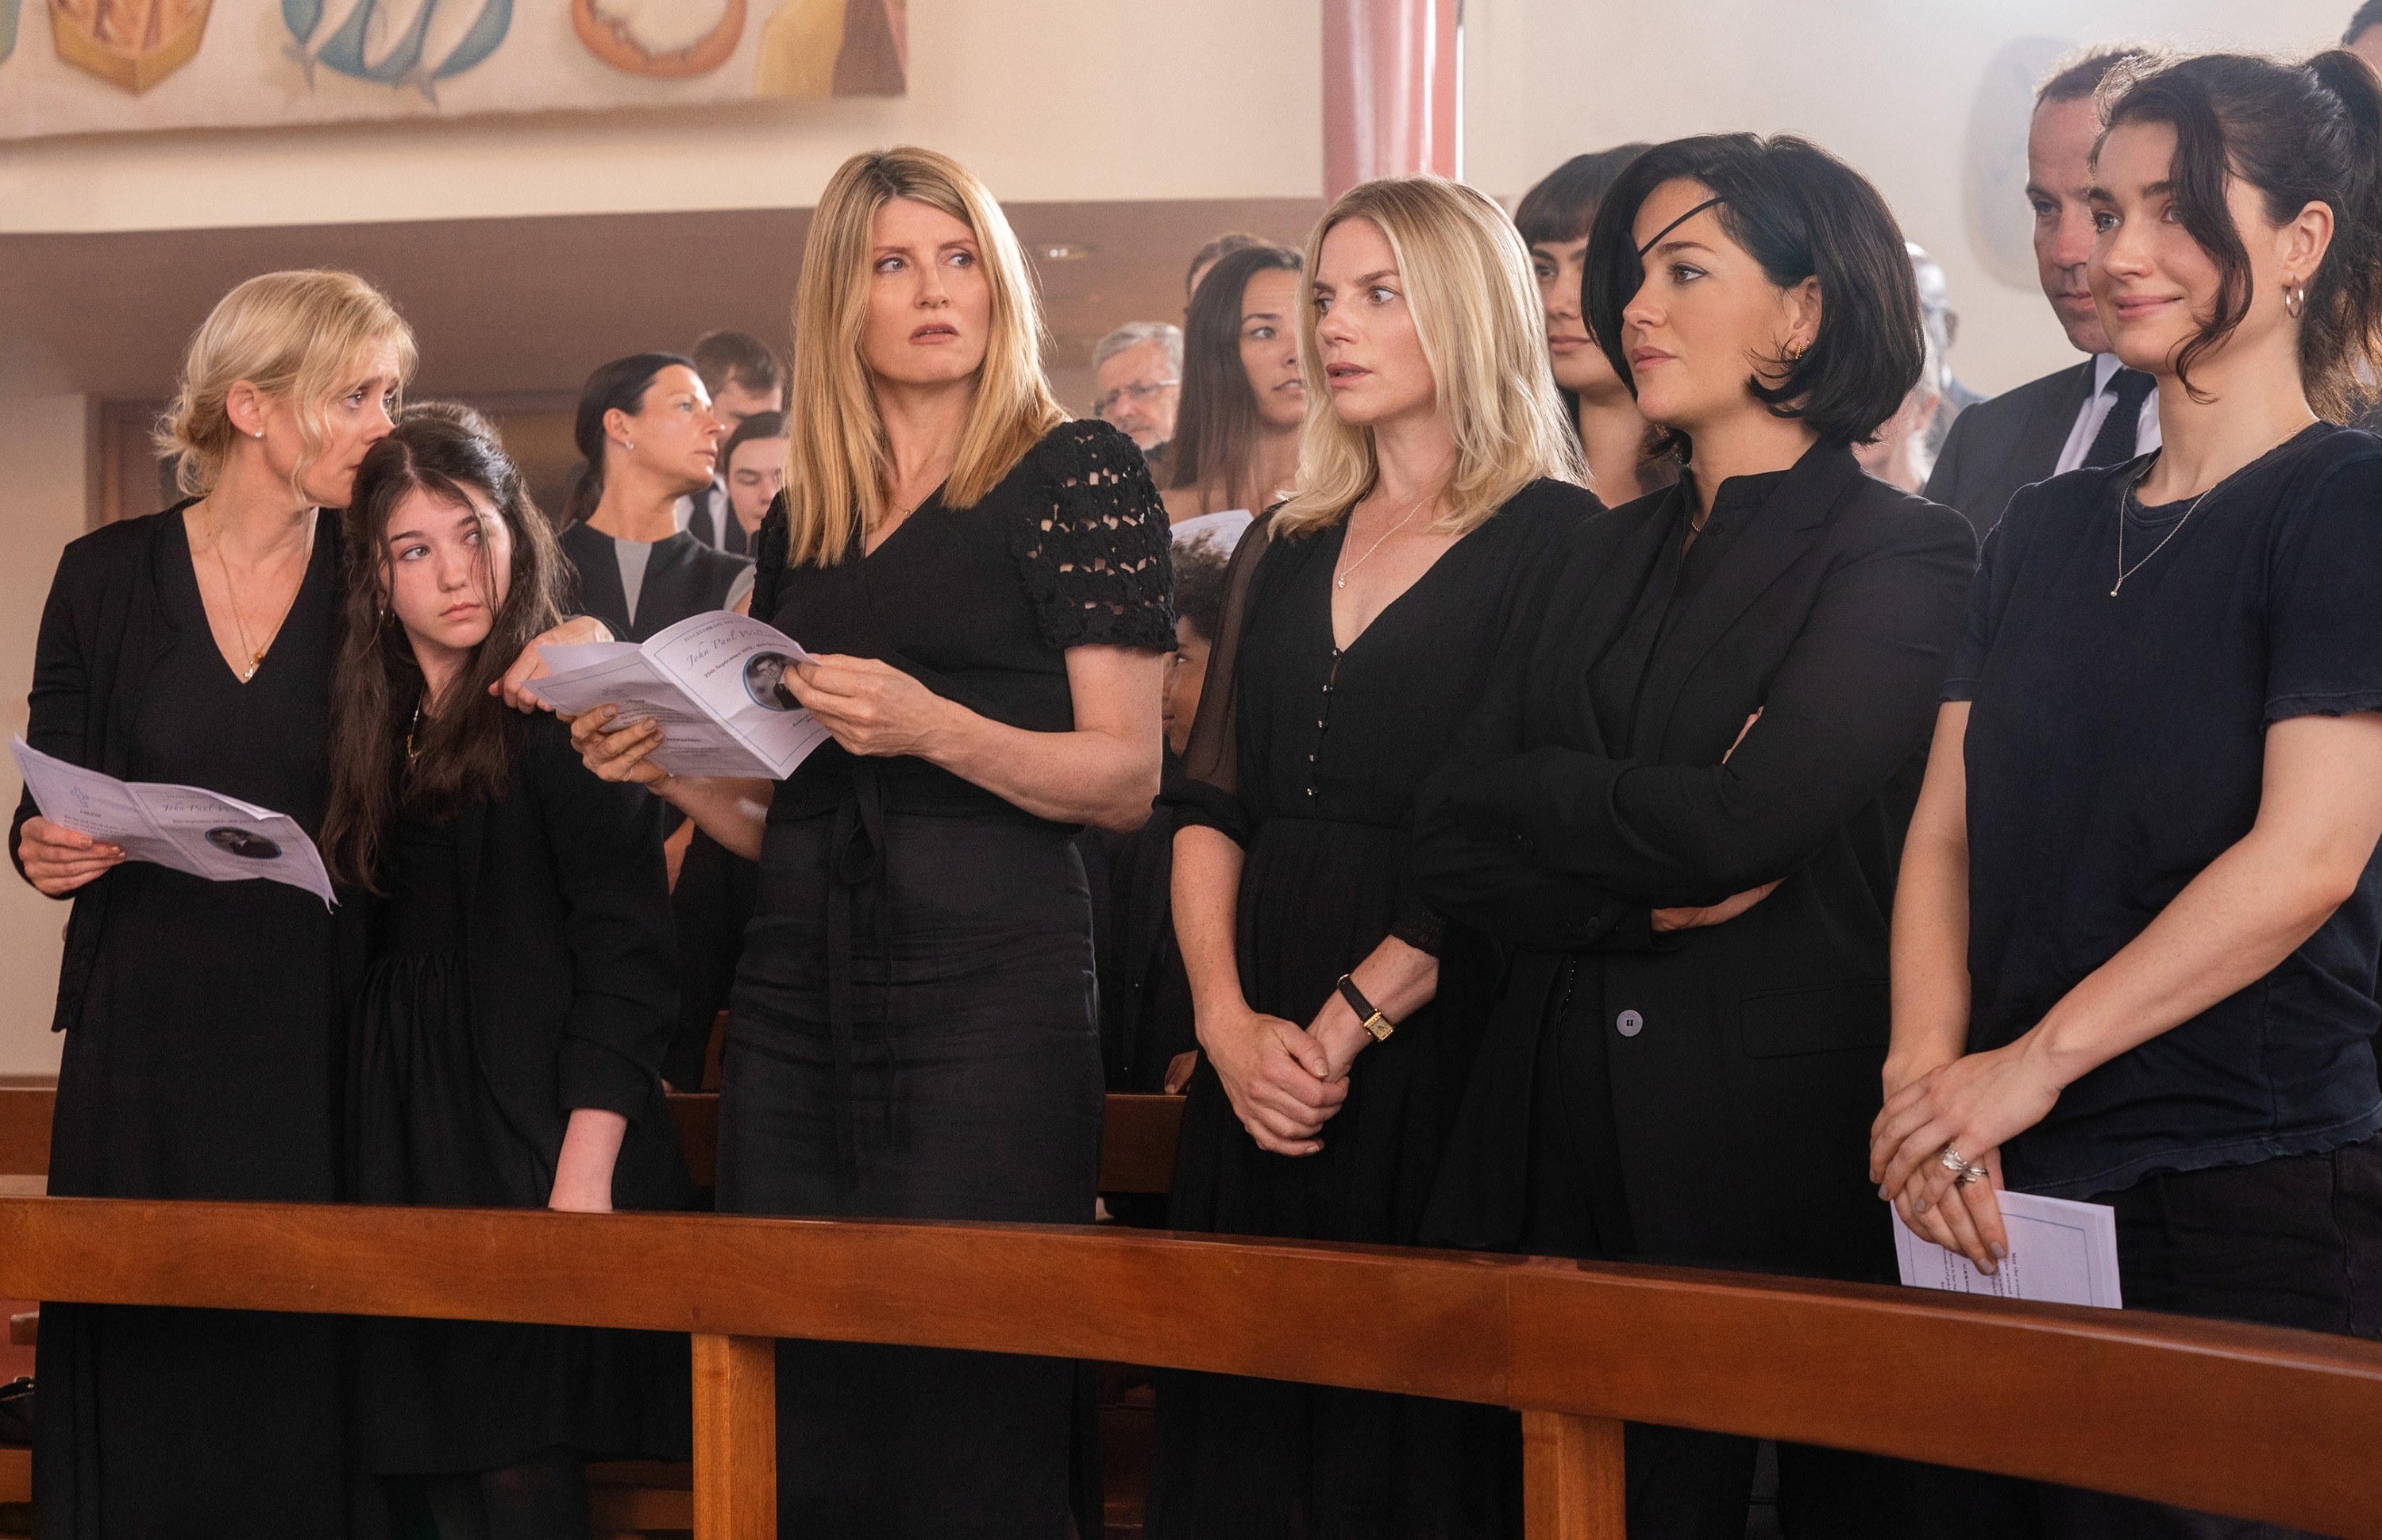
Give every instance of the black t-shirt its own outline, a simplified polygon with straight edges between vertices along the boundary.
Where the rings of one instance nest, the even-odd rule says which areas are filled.
[[[813,652],[882,659],[915,676],[932,691],[997,722],[1038,732],[1067,731],[1074,725],[1064,653],[1076,646],[1105,643],[1160,652],[1174,647],[1168,518],[1138,449],[1106,422],[1085,419],[1054,427],[977,505],[954,509],[937,492],[872,552],[831,565],[784,565],[790,535],[782,494],[757,532],[759,557],[753,611]],[[878,762],[890,807],[911,813],[1013,813],[1000,797],[916,757]],[[777,789],[770,818],[783,823],[835,810],[853,784],[854,759],[832,741],[820,747]]]
[[[2206,865],[2249,833],[2260,807],[2265,727],[2291,716],[2382,711],[2382,439],[2358,430],[2315,424],[2202,497],[2144,510],[2128,495],[2144,462],[2069,473],[2020,491],[1988,541],[1946,700],[1973,702],[1967,737],[1971,1051],[2002,1046],[2032,1029],[2067,992],[2135,938]],[[2382,884],[2371,863],[2357,894],[2267,977],[2076,1081],[2043,1122],[2004,1148],[2005,1170],[2013,1188],[2073,1197],[2118,1190],[2151,1173],[2240,1164],[2335,1148],[2382,1128],[2374,1049],[2377,959],[2382,959]]]

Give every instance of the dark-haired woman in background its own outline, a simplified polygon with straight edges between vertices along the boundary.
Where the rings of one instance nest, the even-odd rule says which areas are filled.
[[[563,571],[549,529],[485,424],[468,414],[434,410],[412,415],[365,457],[344,522],[346,630],[332,696],[330,797],[322,844],[335,879],[378,900],[350,1054],[349,1140],[353,1196],[378,1204],[607,1210],[682,1204],[688,1182],[656,1070],[677,1000],[657,800],[588,774],[557,719],[512,713],[488,691],[510,660],[555,622]],[[588,1534],[584,1457],[683,1459],[689,1444],[683,1339],[662,1335],[490,1323],[369,1318],[357,1323],[354,1431],[361,1468],[387,1481],[393,1526],[404,1533],[425,1507],[440,1534],[561,1540]]]
[[[1920,306],[1901,235],[1877,192],[1844,164],[1801,140],[1738,135],[1688,139],[1644,151],[1607,193],[1590,239],[1585,312],[1613,366],[1687,461],[1686,479],[1587,524],[1554,558],[1480,706],[1423,791],[1416,864],[1424,898],[1515,949],[1504,994],[1479,1060],[1424,1233],[1444,1242],[1545,1253],[1893,1281],[1891,1226],[1864,1165],[1888,1033],[1887,925],[1897,856],[1974,556],[1960,517],[1863,477],[1848,447],[1895,412],[1922,363]],[[1628,1430],[1628,1528],[1636,1540],[1737,1540],[1744,1534],[1757,1445],[1750,1438],[1634,1425]],[[1788,1535],[1901,1538],[1904,1468],[1862,1456],[1796,1446],[1780,1449],[1780,1513]]]
[[[1303,304],[1299,254],[1286,248],[1260,244],[1234,251],[1216,262],[1197,290],[1186,315],[1183,392],[1173,446],[1175,478],[1164,499],[1173,521],[1232,511],[1261,512],[1289,494],[1297,468],[1299,434],[1308,398],[1298,358],[1297,322]]]
[[[1672,484],[1679,476],[1676,459],[1660,450],[1660,434],[1646,422],[1631,389],[1588,331],[1581,313],[1582,269],[1590,228],[1600,202],[1627,165],[1648,146],[1635,143],[1572,157],[1529,189],[1516,207],[1515,223],[1529,249],[1542,300],[1553,375],[1581,442],[1593,487],[1603,501],[1614,506]]]
[[[1237,620],[1222,620],[1176,811],[1173,905],[1202,1051],[1187,1094],[1172,1199],[1175,1228],[1360,1242],[1413,1243],[1480,1026],[1486,975],[1412,889],[1407,874],[1414,789],[1479,691],[1546,552],[1596,508],[1550,376],[1526,254],[1509,220],[1478,191],[1432,177],[1361,183],[1336,202],[1310,238],[1300,343],[1306,376],[1329,393],[1309,408],[1297,495],[1246,537],[1234,571],[1248,571],[1249,541],[1265,540]],[[1148,1528],[1158,1540],[1495,1534],[1506,1495],[1493,1461],[1497,1420],[1445,1402],[1217,1375],[1161,1375]]]
[[[559,546],[576,573],[579,605],[623,641],[640,642],[682,619],[710,610],[743,607],[750,596],[753,563],[711,548],[676,526],[674,509],[679,499],[711,486],[725,427],[712,411],[707,393],[691,361],[670,353],[643,353],[608,362],[588,376],[576,413],[573,439],[585,461],[571,492]]]
[[[2118,92],[2095,157],[2090,285],[2118,358],[2157,377],[2162,447],[2151,458],[2059,477],[2020,493],[1989,541],[1908,848],[1895,922],[1895,1037],[1872,1169],[1915,1228],[1991,1270],[2006,1253],[1997,1187],[2111,1204],[2126,1306],[2382,1337],[2382,1106],[2374,1053],[2382,902],[2372,862],[2382,814],[2382,439],[2343,426],[2382,363],[2382,88],[2361,58],[2335,50],[2297,67],[2249,56],[2204,55],[2145,73]],[[2268,1535],[2273,1530],[2100,1495],[2049,1490],[2043,1506],[2053,1534],[2081,1537]]]

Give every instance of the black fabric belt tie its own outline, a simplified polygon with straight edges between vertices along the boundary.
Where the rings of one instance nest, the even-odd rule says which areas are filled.
[[[829,1011],[833,1058],[832,1095],[837,1147],[847,1174],[856,1175],[861,1161],[856,1103],[853,927],[862,887],[874,884],[874,924],[885,968],[882,1037],[887,1073],[883,1103],[885,1133],[889,1143],[895,1135],[895,1078],[900,1068],[893,1039],[893,941],[891,886],[887,868],[883,785],[878,762],[856,758],[852,766],[851,788],[834,812],[827,854],[828,881]]]

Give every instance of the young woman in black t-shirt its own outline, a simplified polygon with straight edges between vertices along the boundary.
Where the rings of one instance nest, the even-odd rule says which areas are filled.
[[[2116,97],[2096,157],[2091,285],[2119,358],[2159,377],[2162,451],[2122,466],[2079,471],[2020,492],[1988,543],[1905,855],[1895,920],[1893,1041],[1871,1170],[1914,1228],[1992,1271],[2008,1251],[1996,1188],[2097,1199],[2117,1208],[2121,1280],[2129,1305],[2376,1336],[2382,1327],[2382,1106],[2373,1049],[2382,894],[2371,866],[2382,814],[2382,439],[2341,426],[2382,352],[2382,212],[2375,183],[2382,89],[2362,60],[2335,51],[2297,68],[2242,56],[2200,56],[2142,76]],[[2219,1533],[2143,1505],[2061,1493],[2047,1505],[2057,1533]]]

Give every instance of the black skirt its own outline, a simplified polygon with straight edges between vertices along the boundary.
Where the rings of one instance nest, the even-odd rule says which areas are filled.
[[[718,1203],[723,1211],[802,1216],[1088,1223],[1094,1213],[1102,1096],[1087,886],[1068,830],[1018,814],[859,814],[851,802],[835,813],[767,826],[757,914],[748,935],[731,1011],[724,1071]],[[1066,1540],[1074,1365],[1059,1359],[791,1340],[779,1350],[779,1494],[785,1531],[830,1537]]]
[[[355,1325],[355,1445],[360,1468],[378,1474],[448,1474],[500,1469],[558,1447],[600,1458],[685,1459],[691,1447],[687,1338],[671,1334],[490,1322],[364,1317]],[[552,1191],[552,1158],[513,1126],[486,1082],[475,1045],[454,893],[453,831],[408,816],[398,826],[395,895],[385,919],[386,935],[362,986],[355,1021],[350,1110],[357,1199],[369,1204],[544,1208]]]
[[[1212,1375],[1172,1372],[1160,1375],[1149,1534],[1166,1540],[1323,1536],[1439,1537],[1500,1534],[1516,1494],[1509,1413],[1447,1401]],[[1187,1091],[1170,1220],[1176,1229],[1352,1242],[1414,1244],[1475,1047],[1472,972],[1453,956],[1443,960],[1440,996],[1355,1060],[1345,1102],[1321,1131],[1322,1151],[1297,1158],[1261,1152],[1239,1122],[1206,1055]],[[1239,898],[1239,967],[1253,1008],[1304,1025],[1321,1008],[1339,977],[1369,953],[1391,929],[1408,843],[1402,828],[1281,816],[1263,823],[1247,854]]]

